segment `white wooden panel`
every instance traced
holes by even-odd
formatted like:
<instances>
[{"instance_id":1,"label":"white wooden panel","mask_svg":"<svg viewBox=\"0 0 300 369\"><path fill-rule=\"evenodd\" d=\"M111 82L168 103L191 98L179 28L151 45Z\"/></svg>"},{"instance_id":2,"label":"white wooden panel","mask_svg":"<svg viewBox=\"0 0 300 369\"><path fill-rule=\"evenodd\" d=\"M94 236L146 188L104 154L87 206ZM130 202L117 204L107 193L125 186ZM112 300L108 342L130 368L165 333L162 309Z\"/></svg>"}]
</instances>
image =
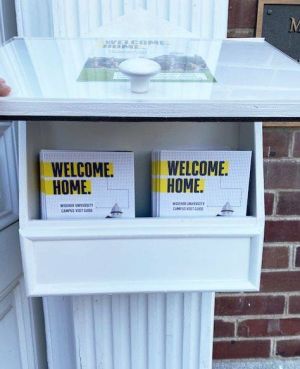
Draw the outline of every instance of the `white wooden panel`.
<instances>
[{"instance_id":1,"label":"white wooden panel","mask_svg":"<svg viewBox=\"0 0 300 369\"><path fill-rule=\"evenodd\" d=\"M10 0L0 0L0 44L5 41L17 35L17 31L16 16L14 2Z\"/></svg>"},{"instance_id":2,"label":"white wooden panel","mask_svg":"<svg viewBox=\"0 0 300 369\"><path fill-rule=\"evenodd\" d=\"M200 324L201 328L200 337L200 347L199 364L199 368L212 368L213 350L214 324L215 293L202 293L201 296L202 301L201 305L200 318Z\"/></svg>"},{"instance_id":3,"label":"white wooden panel","mask_svg":"<svg viewBox=\"0 0 300 369\"><path fill-rule=\"evenodd\" d=\"M79 29L80 27L79 32L81 35L89 33L91 29L92 30L97 28L100 26L102 17L103 17L103 13L101 12L101 5L99 1L100 0L78 0L78 7ZM105 11L104 7L103 6L102 10Z\"/></svg>"},{"instance_id":4,"label":"white wooden panel","mask_svg":"<svg viewBox=\"0 0 300 369\"><path fill-rule=\"evenodd\" d=\"M54 32L54 19L52 16L52 0L15 0L17 23L18 35L23 36L42 37L53 36Z\"/></svg>"},{"instance_id":5,"label":"white wooden panel","mask_svg":"<svg viewBox=\"0 0 300 369\"><path fill-rule=\"evenodd\" d=\"M76 37L80 35L83 36L95 31L98 27L109 24L121 16L128 14L134 10L141 8L148 11L153 15L157 16L169 21L176 26L182 27L188 31L192 31L197 37L206 38L226 38L227 30L228 4L228 0L113 0L47 0L42 2L37 0L16 0L18 27L19 35L24 36L39 36Z\"/></svg>"},{"instance_id":6,"label":"white wooden panel","mask_svg":"<svg viewBox=\"0 0 300 369\"><path fill-rule=\"evenodd\" d=\"M52 5L53 23L53 37L75 37L80 34L79 11L79 2L72 0L63 0L65 1L57 0L52 0L51 5ZM85 18L85 22L89 22L87 18Z\"/></svg>"},{"instance_id":7,"label":"white wooden panel","mask_svg":"<svg viewBox=\"0 0 300 369\"><path fill-rule=\"evenodd\" d=\"M75 347L74 345L77 338L74 334L73 315L71 302L71 298L67 298L62 296L56 297L48 297L43 299L44 313L46 332L48 368L51 369L76 369L74 368L83 369L76 365Z\"/></svg>"},{"instance_id":8,"label":"white wooden panel","mask_svg":"<svg viewBox=\"0 0 300 369\"><path fill-rule=\"evenodd\" d=\"M41 309L39 301L27 299L25 295L24 281L20 278L17 282L13 283L4 291L0 292L0 368L11 369L46 369L45 350L45 344L43 340L43 334L41 334Z\"/></svg>"},{"instance_id":9,"label":"white wooden panel","mask_svg":"<svg viewBox=\"0 0 300 369\"><path fill-rule=\"evenodd\" d=\"M182 235L174 235L181 228L179 220L173 227L168 226L169 235L163 234L155 228L149 230L150 236L137 235L138 229L133 230L133 236L120 233L120 230L113 230L119 234L117 238L112 235L102 236L104 228L99 224L98 230L90 228L84 235L72 230L65 232L61 239L53 238L43 230L43 237L38 229L32 229L32 235L21 230L23 259L28 291L29 295L35 296L65 294L102 293L140 292L169 291L222 291L255 290L257 287L251 279L256 273L248 273L256 263L250 256L260 254L254 249L261 248L255 237L248 234L256 231L259 235L259 230L248 225L247 234L231 236L222 233L217 236L208 236L204 233L218 232L217 228L206 228L203 235L191 235L192 230L182 230ZM233 226L226 230L219 224L220 228L226 232L233 232ZM201 221L193 226L201 228ZM140 225L141 229L145 228L145 223ZM236 227L237 222L233 221Z\"/></svg>"},{"instance_id":10,"label":"white wooden panel","mask_svg":"<svg viewBox=\"0 0 300 369\"><path fill-rule=\"evenodd\" d=\"M65 362L64 356L74 356L74 348L75 346L76 369L110 369L114 368L139 369L207 369L211 368L213 325L214 293L177 293L163 294L157 293L155 294L105 295L71 297L68 299L64 298L65 307L73 305L72 320L61 321L60 331L74 332L76 338L73 346L66 351L60 361ZM61 369L61 364L54 366L52 359L60 354L60 343L55 340L54 320L52 320L49 327L49 322L47 323L51 337L51 355L49 369ZM51 316L65 310L61 306L62 298L44 298L48 313L51 311ZM73 341L71 335L67 340L71 346Z\"/></svg>"},{"instance_id":11,"label":"white wooden panel","mask_svg":"<svg viewBox=\"0 0 300 369\"><path fill-rule=\"evenodd\" d=\"M18 232L19 225L16 223L0 231L0 293L8 288L12 283L17 283L22 273L22 269Z\"/></svg>"},{"instance_id":12,"label":"white wooden panel","mask_svg":"<svg viewBox=\"0 0 300 369\"><path fill-rule=\"evenodd\" d=\"M18 179L17 175L18 171L17 162L17 128L16 124L9 122L0 122L0 230L15 222L18 218Z\"/></svg>"},{"instance_id":13,"label":"white wooden panel","mask_svg":"<svg viewBox=\"0 0 300 369\"><path fill-rule=\"evenodd\" d=\"M19 348L19 335L17 323L17 315L14 296L13 291L3 299L0 303L0 367L8 369L18 369L22 368L22 361L21 354Z\"/></svg>"},{"instance_id":14,"label":"white wooden panel","mask_svg":"<svg viewBox=\"0 0 300 369\"><path fill-rule=\"evenodd\" d=\"M0 200L2 207L0 205L0 368L11 369L45 369L46 364L45 355L45 345L43 327L43 321L41 303L40 299L28 299L25 295L25 289L22 274L22 270L18 231L19 225L16 221L18 217L17 152L17 130L15 124L1 122L0 127L0 189L1 195Z\"/></svg>"},{"instance_id":15,"label":"white wooden panel","mask_svg":"<svg viewBox=\"0 0 300 369\"><path fill-rule=\"evenodd\" d=\"M131 347L132 369L147 368L148 354L148 340L147 336L148 324L148 313L147 315L148 307L148 296L145 294L131 294L130 297L130 323L131 343ZM139 350L135 349L139 346Z\"/></svg>"}]
</instances>

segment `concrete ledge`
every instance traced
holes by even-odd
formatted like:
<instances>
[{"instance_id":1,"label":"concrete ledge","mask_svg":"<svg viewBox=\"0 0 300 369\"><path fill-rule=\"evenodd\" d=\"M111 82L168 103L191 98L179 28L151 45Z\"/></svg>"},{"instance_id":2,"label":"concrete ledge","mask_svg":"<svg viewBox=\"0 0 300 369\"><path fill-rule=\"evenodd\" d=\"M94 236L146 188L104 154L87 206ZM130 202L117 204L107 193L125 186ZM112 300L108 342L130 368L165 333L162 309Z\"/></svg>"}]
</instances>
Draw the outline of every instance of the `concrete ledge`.
<instances>
[{"instance_id":1,"label":"concrete ledge","mask_svg":"<svg viewBox=\"0 0 300 369\"><path fill-rule=\"evenodd\" d=\"M290 359L282 360L265 359L257 360L215 360L213 364L213 369L300 369L300 358L291 360Z\"/></svg>"}]
</instances>

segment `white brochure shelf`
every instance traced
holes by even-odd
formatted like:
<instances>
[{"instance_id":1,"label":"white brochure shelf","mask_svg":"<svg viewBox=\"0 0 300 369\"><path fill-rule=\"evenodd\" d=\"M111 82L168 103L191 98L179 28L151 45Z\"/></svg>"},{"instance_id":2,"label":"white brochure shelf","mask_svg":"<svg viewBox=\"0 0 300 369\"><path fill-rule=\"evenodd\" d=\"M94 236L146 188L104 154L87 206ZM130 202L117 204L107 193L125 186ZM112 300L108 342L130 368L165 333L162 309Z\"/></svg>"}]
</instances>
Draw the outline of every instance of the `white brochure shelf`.
<instances>
[{"instance_id":1,"label":"white brochure shelf","mask_svg":"<svg viewBox=\"0 0 300 369\"><path fill-rule=\"evenodd\" d=\"M262 138L262 123L253 123L265 118L272 119L300 118L300 68L298 64L261 39L235 40L195 40L193 55L202 55L215 79L215 83L152 82L148 94L132 94L127 82L78 82L78 77L85 63L99 44L99 39L29 39L15 38L0 48L0 74L13 89L12 95L0 100L0 119L26 119L19 125L20 185L20 233L22 257L28 296L43 296L47 331L49 364L51 368L97 367L96 358L104 358L103 350L123 367L129 352L134 353L132 367L140 366L143 351L152 363L143 367L158 367L161 347L170 347L170 337L178 337L182 345L175 345L162 361L161 367L181 365L189 366L193 359L199 360L199 369L210 369L212 359L214 291L253 291L259 288L264 226L264 200ZM247 213L246 217L161 218L151 218L150 151L162 149L213 149L252 150L252 159ZM55 221L40 220L38 153L42 149L103 150L131 150L135 152L136 219L73 220ZM185 361L179 358L181 350L187 353ZM60 331L71 332L66 340ZM112 347L116 354L110 352L106 347Z\"/></svg>"},{"instance_id":2,"label":"white brochure shelf","mask_svg":"<svg viewBox=\"0 0 300 369\"><path fill-rule=\"evenodd\" d=\"M110 293L192 291L222 291L257 290L259 286L264 224L263 195L262 124L253 122L233 123L163 122L21 122L19 127L20 143L20 232L23 262L28 294L32 296ZM150 159L151 149L223 149L252 150L253 154L247 216L227 218L220 217L188 218L151 218ZM135 152L136 218L119 220L80 220L60 221L40 220L38 154L41 149L114 150L131 150Z\"/></svg>"}]
</instances>

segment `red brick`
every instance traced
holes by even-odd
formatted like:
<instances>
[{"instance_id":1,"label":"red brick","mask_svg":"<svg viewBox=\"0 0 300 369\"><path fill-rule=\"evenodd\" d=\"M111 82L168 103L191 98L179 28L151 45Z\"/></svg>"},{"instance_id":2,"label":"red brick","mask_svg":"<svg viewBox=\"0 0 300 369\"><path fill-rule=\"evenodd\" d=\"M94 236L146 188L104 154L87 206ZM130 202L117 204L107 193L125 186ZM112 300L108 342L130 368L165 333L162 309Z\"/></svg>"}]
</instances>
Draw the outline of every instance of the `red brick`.
<instances>
[{"instance_id":1,"label":"red brick","mask_svg":"<svg viewBox=\"0 0 300 369\"><path fill-rule=\"evenodd\" d=\"M265 214L267 215L271 215L273 212L274 196L274 194L272 193L265 193Z\"/></svg>"},{"instance_id":2,"label":"red brick","mask_svg":"<svg viewBox=\"0 0 300 369\"><path fill-rule=\"evenodd\" d=\"M294 147L293 156L296 157L300 157L300 131L296 132L295 131L295 135L294 138L295 136Z\"/></svg>"},{"instance_id":3,"label":"red brick","mask_svg":"<svg viewBox=\"0 0 300 369\"><path fill-rule=\"evenodd\" d=\"M229 5L229 19L228 24L229 28L250 28L254 29L256 27L257 5L257 0L230 0Z\"/></svg>"},{"instance_id":4,"label":"red brick","mask_svg":"<svg viewBox=\"0 0 300 369\"><path fill-rule=\"evenodd\" d=\"M214 325L214 336L217 337L232 337L234 334L234 323L230 322L226 322L222 320L215 320Z\"/></svg>"},{"instance_id":5,"label":"red brick","mask_svg":"<svg viewBox=\"0 0 300 369\"><path fill-rule=\"evenodd\" d=\"M300 340L283 340L277 342L276 351L276 355L278 356L287 357L291 357L300 356Z\"/></svg>"},{"instance_id":6,"label":"red brick","mask_svg":"<svg viewBox=\"0 0 300 369\"><path fill-rule=\"evenodd\" d=\"M232 297L226 296L218 296L216 299L215 314L219 316L251 315L278 314L282 314L284 311L284 307L285 301L284 296L252 296L245 295L241 296L236 296Z\"/></svg>"},{"instance_id":7,"label":"red brick","mask_svg":"<svg viewBox=\"0 0 300 369\"><path fill-rule=\"evenodd\" d=\"M287 247L264 247L263 254L263 258L262 267L266 269L286 268L288 267L289 259L289 248Z\"/></svg>"},{"instance_id":8,"label":"red brick","mask_svg":"<svg viewBox=\"0 0 300 369\"><path fill-rule=\"evenodd\" d=\"M300 242L300 220L294 221L296 220L288 220L284 221L266 221L265 226L265 242Z\"/></svg>"},{"instance_id":9,"label":"red brick","mask_svg":"<svg viewBox=\"0 0 300 369\"><path fill-rule=\"evenodd\" d=\"M292 314L300 314L300 296L290 296L289 301L289 313Z\"/></svg>"},{"instance_id":10,"label":"red brick","mask_svg":"<svg viewBox=\"0 0 300 369\"><path fill-rule=\"evenodd\" d=\"M238 328L238 335L242 337L258 337L283 336L300 335L300 319L294 318L295 319L289 318L291 319L270 319L250 320L246 320L239 323Z\"/></svg>"},{"instance_id":11,"label":"red brick","mask_svg":"<svg viewBox=\"0 0 300 369\"><path fill-rule=\"evenodd\" d=\"M300 267L300 248L299 246L296 250L296 254L295 265L296 267Z\"/></svg>"},{"instance_id":12,"label":"red brick","mask_svg":"<svg viewBox=\"0 0 300 369\"><path fill-rule=\"evenodd\" d=\"M276 214L281 215L300 215L300 191L296 191L298 192L279 192L278 202L276 212Z\"/></svg>"},{"instance_id":13,"label":"red brick","mask_svg":"<svg viewBox=\"0 0 300 369\"><path fill-rule=\"evenodd\" d=\"M277 158L288 157L289 145L291 135L289 130L285 129L264 129L263 133L264 153L264 158Z\"/></svg>"},{"instance_id":14,"label":"red brick","mask_svg":"<svg viewBox=\"0 0 300 369\"><path fill-rule=\"evenodd\" d=\"M213 353L214 359L231 359L254 358L268 358L270 354L270 340L256 340L254 341L248 340L246 341L230 341L214 342L214 349Z\"/></svg>"},{"instance_id":15,"label":"red brick","mask_svg":"<svg viewBox=\"0 0 300 369\"><path fill-rule=\"evenodd\" d=\"M300 163L292 160L285 160L283 161L269 161L264 163L265 181L265 189L300 189Z\"/></svg>"},{"instance_id":16,"label":"red brick","mask_svg":"<svg viewBox=\"0 0 300 369\"><path fill-rule=\"evenodd\" d=\"M300 291L300 271L288 271L286 272L262 272L261 281L261 291L266 292L285 292Z\"/></svg>"}]
</instances>

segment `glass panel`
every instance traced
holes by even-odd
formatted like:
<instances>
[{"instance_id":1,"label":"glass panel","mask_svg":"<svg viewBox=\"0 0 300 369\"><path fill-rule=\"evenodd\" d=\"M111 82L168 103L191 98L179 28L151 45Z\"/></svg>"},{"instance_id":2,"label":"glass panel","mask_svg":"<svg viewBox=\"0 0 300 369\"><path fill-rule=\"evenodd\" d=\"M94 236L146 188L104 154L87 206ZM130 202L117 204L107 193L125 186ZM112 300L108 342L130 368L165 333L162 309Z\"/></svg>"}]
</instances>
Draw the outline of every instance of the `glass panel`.
<instances>
[{"instance_id":1,"label":"glass panel","mask_svg":"<svg viewBox=\"0 0 300 369\"><path fill-rule=\"evenodd\" d=\"M194 39L161 38L153 39L115 39L15 39L0 49L0 73L14 89L10 98L53 99L97 99L107 101L195 101L271 101L275 100L288 101L300 99L300 66L264 41L206 41ZM161 73L154 77L147 94L132 94L126 77L118 71L118 63L133 56L141 56L156 60L161 65Z\"/></svg>"}]
</instances>

